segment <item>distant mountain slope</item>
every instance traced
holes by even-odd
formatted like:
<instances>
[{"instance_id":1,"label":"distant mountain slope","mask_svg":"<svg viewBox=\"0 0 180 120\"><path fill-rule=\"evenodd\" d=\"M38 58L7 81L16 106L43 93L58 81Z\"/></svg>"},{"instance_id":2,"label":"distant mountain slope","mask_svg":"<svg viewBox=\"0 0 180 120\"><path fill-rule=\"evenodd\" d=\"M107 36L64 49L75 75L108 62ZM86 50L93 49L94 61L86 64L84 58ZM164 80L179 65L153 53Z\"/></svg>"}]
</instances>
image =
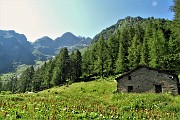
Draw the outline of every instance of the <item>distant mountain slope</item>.
<instances>
[{"instance_id":1,"label":"distant mountain slope","mask_svg":"<svg viewBox=\"0 0 180 120\"><path fill-rule=\"evenodd\" d=\"M56 47L54 41L50 38L46 36L43 37L38 39L32 44L34 49L33 52L33 53L36 58L36 59L40 60L44 60L49 59L49 57L53 56L55 53L55 49Z\"/></svg>"},{"instance_id":2,"label":"distant mountain slope","mask_svg":"<svg viewBox=\"0 0 180 120\"><path fill-rule=\"evenodd\" d=\"M79 37L76 36L69 32L68 32L64 34L60 37L58 37L54 40L50 38L47 36L45 36L36 40L34 43L30 43L27 39L25 35L23 34L16 33L14 30L0 30L0 74L13 71L18 65L25 64L30 65L36 63L33 61L38 60L47 60L51 58L56 55L62 47L66 47L70 50L75 49L79 49L83 48L87 46L91 43L92 39L91 38Z\"/></svg>"},{"instance_id":3,"label":"distant mountain slope","mask_svg":"<svg viewBox=\"0 0 180 120\"><path fill-rule=\"evenodd\" d=\"M108 39L108 36L114 34L114 33L118 28L122 27L122 25L126 23L127 25L127 26L131 25L134 26L132 25L139 23L137 22L142 22L142 21L147 19L145 18L141 18L140 16L134 17L128 16L124 19L119 19L116 24L113 25L105 29L104 29L98 34L93 38L93 42L98 40L100 37L101 36L102 36L106 39ZM152 17L148 17L150 18L146 18L150 20L151 18L152 20L155 18Z\"/></svg>"},{"instance_id":4,"label":"distant mountain slope","mask_svg":"<svg viewBox=\"0 0 180 120\"><path fill-rule=\"evenodd\" d=\"M0 30L0 73L4 72L8 72L13 70L18 64L34 64L35 57L33 56L32 51L32 46L30 42L28 42L26 37L24 36L26 35L16 33L15 31L9 30L11 31Z\"/></svg>"},{"instance_id":5,"label":"distant mountain slope","mask_svg":"<svg viewBox=\"0 0 180 120\"><path fill-rule=\"evenodd\" d=\"M41 38L40 38L33 43L34 51L33 53L36 57L36 59L41 60L46 60L53 56L57 53L58 53L61 48L66 47L70 50L76 49L80 49L85 47L89 45L90 44L92 40L91 38L79 37L78 37L73 34L69 32L64 33L61 37L57 37L55 40L53 40L50 38L46 36Z\"/></svg>"},{"instance_id":6,"label":"distant mountain slope","mask_svg":"<svg viewBox=\"0 0 180 120\"><path fill-rule=\"evenodd\" d=\"M67 47L72 46L80 42L82 40L78 37L77 37L71 33L69 32L66 33L62 35L62 36L55 39L55 42L58 48L59 47L67 46L69 46Z\"/></svg>"}]
</instances>

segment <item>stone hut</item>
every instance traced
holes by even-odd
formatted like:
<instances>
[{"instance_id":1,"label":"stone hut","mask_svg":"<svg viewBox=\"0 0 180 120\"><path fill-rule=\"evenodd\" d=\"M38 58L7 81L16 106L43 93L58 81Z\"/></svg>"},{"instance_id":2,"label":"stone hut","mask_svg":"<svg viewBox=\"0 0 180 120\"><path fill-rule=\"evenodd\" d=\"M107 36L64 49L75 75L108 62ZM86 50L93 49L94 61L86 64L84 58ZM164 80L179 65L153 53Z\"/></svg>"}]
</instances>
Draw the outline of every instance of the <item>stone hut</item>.
<instances>
[{"instance_id":1,"label":"stone hut","mask_svg":"<svg viewBox=\"0 0 180 120\"><path fill-rule=\"evenodd\" d=\"M117 92L127 93L131 92L140 93L144 92L163 93L170 93L174 95L177 95L178 93L179 80L177 75L175 75L166 71L164 71L152 68L145 66L140 66L136 68L116 78L117 84Z\"/></svg>"}]
</instances>

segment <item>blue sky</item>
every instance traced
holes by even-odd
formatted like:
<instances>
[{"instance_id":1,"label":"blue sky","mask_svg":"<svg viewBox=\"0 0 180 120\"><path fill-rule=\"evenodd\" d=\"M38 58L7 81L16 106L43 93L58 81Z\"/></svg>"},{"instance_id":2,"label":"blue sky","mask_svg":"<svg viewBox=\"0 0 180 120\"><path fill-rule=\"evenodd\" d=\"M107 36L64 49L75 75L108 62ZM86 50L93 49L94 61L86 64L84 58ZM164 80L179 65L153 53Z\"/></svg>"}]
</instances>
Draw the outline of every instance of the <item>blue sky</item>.
<instances>
[{"instance_id":1,"label":"blue sky","mask_svg":"<svg viewBox=\"0 0 180 120\"><path fill-rule=\"evenodd\" d=\"M54 39L60 36L66 32L71 32L76 35L79 35L92 38L104 29L116 23L118 19L122 19L128 16L137 17L135 16L140 16L144 18L150 17L152 16L156 18L163 18L173 20L173 13L169 10L169 6L173 5L173 0L0 0L0 29L5 30L14 30L18 32L26 35L29 41L34 41L39 38L43 36L48 36Z\"/></svg>"}]
</instances>

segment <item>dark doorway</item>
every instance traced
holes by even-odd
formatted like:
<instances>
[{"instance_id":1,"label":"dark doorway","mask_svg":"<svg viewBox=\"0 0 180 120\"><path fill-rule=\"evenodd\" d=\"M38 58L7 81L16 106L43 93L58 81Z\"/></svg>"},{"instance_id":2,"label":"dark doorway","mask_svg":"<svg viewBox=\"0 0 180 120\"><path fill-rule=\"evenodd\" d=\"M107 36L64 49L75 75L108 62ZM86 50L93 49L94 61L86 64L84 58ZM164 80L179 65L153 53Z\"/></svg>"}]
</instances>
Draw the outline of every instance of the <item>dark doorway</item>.
<instances>
[{"instance_id":1,"label":"dark doorway","mask_svg":"<svg viewBox=\"0 0 180 120\"><path fill-rule=\"evenodd\" d=\"M133 86L128 86L128 92L133 92Z\"/></svg>"},{"instance_id":2,"label":"dark doorway","mask_svg":"<svg viewBox=\"0 0 180 120\"><path fill-rule=\"evenodd\" d=\"M162 91L162 86L160 85L155 85L155 92L157 93L161 93Z\"/></svg>"}]
</instances>

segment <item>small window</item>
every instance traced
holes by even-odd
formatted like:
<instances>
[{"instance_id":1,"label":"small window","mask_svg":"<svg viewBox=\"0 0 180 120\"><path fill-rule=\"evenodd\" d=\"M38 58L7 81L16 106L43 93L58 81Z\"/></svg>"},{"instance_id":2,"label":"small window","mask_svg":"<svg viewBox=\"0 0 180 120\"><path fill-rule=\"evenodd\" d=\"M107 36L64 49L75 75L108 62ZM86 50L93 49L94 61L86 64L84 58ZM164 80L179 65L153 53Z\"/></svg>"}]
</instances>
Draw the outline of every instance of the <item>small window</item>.
<instances>
[{"instance_id":1,"label":"small window","mask_svg":"<svg viewBox=\"0 0 180 120\"><path fill-rule=\"evenodd\" d=\"M131 76L128 76L128 80L131 80Z\"/></svg>"},{"instance_id":2,"label":"small window","mask_svg":"<svg viewBox=\"0 0 180 120\"><path fill-rule=\"evenodd\" d=\"M155 85L155 92L157 93L161 93L162 91L162 86L160 85Z\"/></svg>"},{"instance_id":3,"label":"small window","mask_svg":"<svg viewBox=\"0 0 180 120\"><path fill-rule=\"evenodd\" d=\"M128 92L133 92L133 86L128 86Z\"/></svg>"},{"instance_id":4,"label":"small window","mask_svg":"<svg viewBox=\"0 0 180 120\"><path fill-rule=\"evenodd\" d=\"M173 79L173 76L169 76L170 79Z\"/></svg>"}]
</instances>

